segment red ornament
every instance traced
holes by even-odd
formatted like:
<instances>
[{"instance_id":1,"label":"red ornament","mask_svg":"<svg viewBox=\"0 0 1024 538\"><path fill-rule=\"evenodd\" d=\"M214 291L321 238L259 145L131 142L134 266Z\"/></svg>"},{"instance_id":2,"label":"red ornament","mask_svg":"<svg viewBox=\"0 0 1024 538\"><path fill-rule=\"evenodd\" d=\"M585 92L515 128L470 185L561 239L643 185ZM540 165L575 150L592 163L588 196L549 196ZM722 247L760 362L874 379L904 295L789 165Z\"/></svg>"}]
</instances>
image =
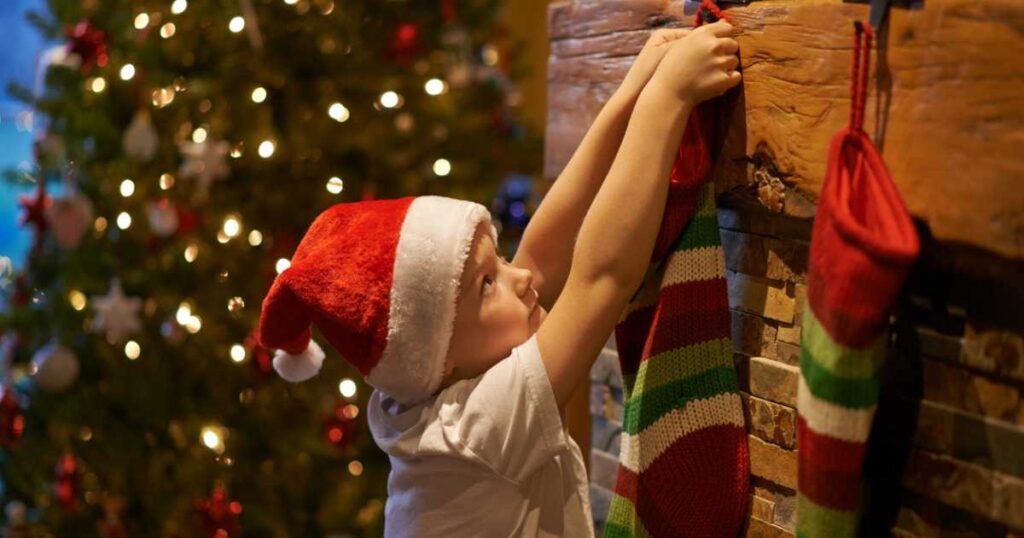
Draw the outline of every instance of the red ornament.
<instances>
[{"instance_id":1,"label":"red ornament","mask_svg":"<svg viewBox=\"0 0 1024 538\"><path fill-rule=\"evenodd\" d=\"M178 206L176 207L178 214L178 225L177 232L180 234L186 234L198 227L200 223L200 216L193 210Z\"/></svg>"},{"instance_id":2,"label":"red ornament","mask_svg":"<svg viewBox=\"0 0 1024 538\"><path fill-rule=\"evenodd\" d=\"M26 274L23 273L16 276L14 280L14 289L10 296L10 305L15 309L24 307L28 305L30 300L30 291Z\"/></svg>"},{"instance_id":3,"label":"red ornament","mask_svg":"<svg viewBox=\"0 0 1024 538\"><path fill-rule=\"evenodd\" d=\"M236 538L241 536L241 529L238 519L242 511L242 506L239 502L229 500L225 489L217 484L213 490L209 498L195 500L196 513L204 533L211 538Z\"/></svg>"},{"instance_id":4,"label":"red ornament","mask_svg":"<svg viewBox=\"0 0 1024 538\"><path fill-rule=\"evenodd\" d=\"M407 64L411 63L413 57L419 53L421 46L420 40L421 32L420 26L415 23L404 23L399 25L394 34L389 45L389 52L393 61L400 64Z\"/></svg>"},{"instance_id":5,"label":"red ornament","mask_svg":"<svg viewBox=\"0 0 1024 538\"><path fill-rule=\"evenodd\" d=\"M0 397L0 447L9 447L15 444L22 435L24 431L25 421L21 406L13 394L13 390L10 386L1 388L2 394Z\"/></svg>"},{"instance_id":6,"label":"red ornament","mask_svg":"<svg viewBox=\"0 0 1024 538\"><path fill-rule=\"evenodd\" d=\"M19 221L22 226L32 225L36 230L35 239L35 247L37 248L41 245L44 233L48 227L46 216L47 208L51 205L52 201L45 191L45 184L41 179L37 185L35 196L19 195L19 204L24 209Z\"/></svg>"},{"instance_id":7,"label":"red ornament","mask_svg":"<svg viewBox=\"0 0 1024 538\"><path fill-rule=\"evenodd\" d=\"M60 506L65 512L69 512L77 508L78 484L78 463L74 455L69 452L64 454L60 459L57 465L56 474L55 495Z\"/></svg>"},{"instance_id":8,"label":"red ornament","mask_svg":"<svg viewBox=\"0 0 1024 538\"><path fill-rule=\"evenodd\" d=\"M344 449L352 445L359 435L358 420L359 409L356 405L348 403L344 403L337 406L334 413L324 422L324 431L325 439L331 444L341 449Z\"/></svg>"},{"instance_id":9,"label":"red ornament","mask_svg":"<svg viewBox=\"0 0 1024 538\"><path fill-rule=\"evenodd\" d=\"M77 54L81 59L81 71L88 74L94 65L100 67L106 66L108 62L107 47L107 39L105 33L93 26L90 22L84 20L66 30L66 34L71 40L68 44L67 52Z\"/></svg>"}]
</instances>

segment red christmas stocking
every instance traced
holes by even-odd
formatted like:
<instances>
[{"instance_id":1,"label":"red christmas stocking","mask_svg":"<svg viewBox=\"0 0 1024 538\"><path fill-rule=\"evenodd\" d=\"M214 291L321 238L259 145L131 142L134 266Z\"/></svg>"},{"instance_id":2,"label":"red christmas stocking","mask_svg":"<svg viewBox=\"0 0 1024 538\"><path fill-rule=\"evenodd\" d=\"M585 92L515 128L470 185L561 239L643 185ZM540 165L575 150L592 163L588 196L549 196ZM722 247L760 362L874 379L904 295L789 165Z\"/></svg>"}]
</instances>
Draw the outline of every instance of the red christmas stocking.
<instances>
[{"instance_id":1,"label":"red christmas stocking","mask_svg":"<svg viewBox=\"0 0 1024 538\"><path fill-rule=\"evenodd\" d=\"M862 461L879 393L878 371L886 348L885 332L892 304L920 247L910 216L876 148L862 128L870 56L871 30L858 22L854 50L851 117L849 126L840 131L831 142L825 179L813 229L808 276L808 303L803 314L801 372L798 393L798 462L799 466L798 537L854 537L859 504Z\"/></svg>"}]
</instances>

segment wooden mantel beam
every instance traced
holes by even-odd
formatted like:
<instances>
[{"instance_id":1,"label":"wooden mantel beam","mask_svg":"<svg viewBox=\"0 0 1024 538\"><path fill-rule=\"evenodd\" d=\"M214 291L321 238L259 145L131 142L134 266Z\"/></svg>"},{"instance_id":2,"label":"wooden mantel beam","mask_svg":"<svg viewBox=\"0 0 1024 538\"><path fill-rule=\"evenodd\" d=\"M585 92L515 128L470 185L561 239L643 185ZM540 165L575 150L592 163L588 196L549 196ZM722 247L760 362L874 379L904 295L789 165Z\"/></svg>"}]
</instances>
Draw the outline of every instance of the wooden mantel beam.
<instances>
[{"instance_id":1,"label":"wooden mantel beam","mask_svg":"<svg viewBox=\"0 0 1024 538\"><path fill-rule=\"evenodd\" d=\"M872 133L911 212L926 223L938 240L977 246L1011 259L1024 259L1024 3L1017 0L926 0L920 9L895 9L890 13L888 29L875 44L865 128ZM854 19L867 20L869 6L834 0L764 0L728 10L738 28L744 79L742 91L735 91L722 158L716 163L719 191L761 188L762 200L772 209L809 216L823 179L828 142L847 121L849 108L849 72ZM550 6L549 114L545 173L552 180L562 169L599 108L614 89L653 27L689 25L681 0L575 0Z\"/></svg>"}]
</instances>

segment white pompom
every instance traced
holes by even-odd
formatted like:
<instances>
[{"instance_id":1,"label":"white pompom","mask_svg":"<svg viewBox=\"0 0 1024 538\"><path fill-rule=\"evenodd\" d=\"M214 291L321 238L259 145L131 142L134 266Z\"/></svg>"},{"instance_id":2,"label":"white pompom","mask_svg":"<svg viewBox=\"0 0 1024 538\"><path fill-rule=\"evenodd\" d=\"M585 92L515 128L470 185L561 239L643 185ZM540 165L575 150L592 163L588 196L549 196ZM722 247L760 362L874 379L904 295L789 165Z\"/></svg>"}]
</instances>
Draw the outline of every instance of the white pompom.
<instances>
[{"instance_id":1,"label":"white pompom","mask_svg":"<svg viewBox=\"0 0 1024 538\"><path fill-rule=\"evenodd\" d=\"M273 360L273 366L280 376L287 381L294 383L305 381L315 376L319 372L326 354L315 341L311 340L306 350L300 354L294 355L282 350L277 351Z\"/></svg>"}]
</instances>

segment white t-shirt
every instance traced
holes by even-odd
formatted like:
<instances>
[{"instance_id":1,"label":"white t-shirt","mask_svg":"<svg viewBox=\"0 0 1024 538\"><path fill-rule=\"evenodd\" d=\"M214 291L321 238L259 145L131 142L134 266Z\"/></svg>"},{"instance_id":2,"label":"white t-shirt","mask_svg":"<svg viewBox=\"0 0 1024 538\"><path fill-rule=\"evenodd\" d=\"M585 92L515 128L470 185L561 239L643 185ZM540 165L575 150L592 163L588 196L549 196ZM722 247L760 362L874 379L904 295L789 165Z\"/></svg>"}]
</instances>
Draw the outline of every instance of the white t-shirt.
<instances>
[{"instance_id":1,"label":"white t-shirt","mask_svg":"<svg viewBox=\"0 0 1024 538\"><path fill-rule=\"evenodd\" d=\"M368 403L368 421L375 441L391 460L385 516L385 537L593 537L593 531L586 472L579 447L564 429L535 335L478 378L456 382L426 402L401 410L390 397L375 390Z\"/></svg>"}]
</instances>

